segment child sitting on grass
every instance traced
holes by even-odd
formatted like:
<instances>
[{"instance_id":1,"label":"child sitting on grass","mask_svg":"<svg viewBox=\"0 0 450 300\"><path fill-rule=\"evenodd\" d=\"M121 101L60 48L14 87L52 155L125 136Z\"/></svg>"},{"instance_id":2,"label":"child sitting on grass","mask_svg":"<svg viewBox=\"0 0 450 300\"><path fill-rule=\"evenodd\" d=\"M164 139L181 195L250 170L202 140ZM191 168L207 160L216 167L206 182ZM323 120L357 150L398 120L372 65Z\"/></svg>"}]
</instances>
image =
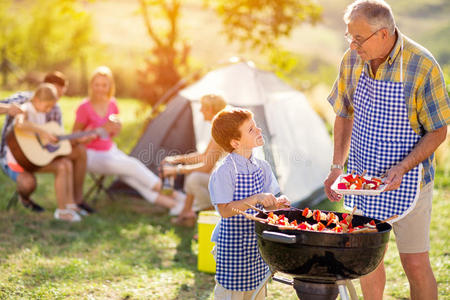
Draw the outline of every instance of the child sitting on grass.
<instances>
[{"instance_id":1,"label":"child sitting on grass","mask_svg":"<svg viewBox=\"0 0 450 300\"><path fill-rule=\"evenodd\" d=\"M254 215L256 211L249 208L248 204L261 208L274 209L289 205L289 200L284 196L277 198L273 195L280 194L280 189L270 166L266 161L257 159L252 154L253 148L264 145L264 140L260 129L256 125L251 111L243 109L222 110L213 120L212 127L212 135L215 141L229 154L212 174L209 184L209 188L212 202L222 217L213 234L213 239L216 243L217 254L216 259L216 284L214 294L214 299L250 299L254 291L263 280L269 271L258 250L256 235L254 231L254 222L237 213L232 209L237 209ZM262 289L256 299L265 299L265 289ZM214 237L219 231L217 239Z\"/></svg>"}]
</instances>

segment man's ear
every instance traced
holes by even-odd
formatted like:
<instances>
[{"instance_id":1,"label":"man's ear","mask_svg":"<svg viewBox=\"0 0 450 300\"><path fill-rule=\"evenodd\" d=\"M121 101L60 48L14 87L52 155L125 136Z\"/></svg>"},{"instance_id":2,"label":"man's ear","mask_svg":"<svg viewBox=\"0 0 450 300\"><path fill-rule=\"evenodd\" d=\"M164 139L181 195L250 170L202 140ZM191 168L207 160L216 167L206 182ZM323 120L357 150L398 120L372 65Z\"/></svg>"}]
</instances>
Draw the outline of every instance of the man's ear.
<instances>
[{"instance_id":1,"label":"man's ear","mask_svg":"<svg viewBox=\"0 0 450 300\"><path fill-rule=\"evenodd\" d=\"M379 31L382 33L382 37L383 39L387 39L389 36L390 35L388 29L386 28L384 28Z\"/></svg>"},{"instance_id":2,"label":"man's ear","mask_svg":"<svg viewBox=\"0 0 450 300\"><path fill-rule=\"evenodd\" d=\"M236 149L238 148L240 143L239 140L233 139L230 141L230 145L235 149Z\"/></svg>"}]
</instances>

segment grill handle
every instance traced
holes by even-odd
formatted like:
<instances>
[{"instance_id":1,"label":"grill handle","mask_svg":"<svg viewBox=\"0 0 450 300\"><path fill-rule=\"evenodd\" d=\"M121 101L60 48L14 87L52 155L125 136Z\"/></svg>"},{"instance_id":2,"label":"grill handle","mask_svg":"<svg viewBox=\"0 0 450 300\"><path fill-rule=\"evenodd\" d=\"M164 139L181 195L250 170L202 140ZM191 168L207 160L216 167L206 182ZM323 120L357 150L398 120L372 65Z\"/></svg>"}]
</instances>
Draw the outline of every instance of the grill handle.
<instances>
[{"instance_id":1,"label":"grill handle","mask_svg":"<svg viewBox=\"0 0 450 300\"><path fill-rule=\"evenodd\" d=\"M284 284L293 286L294 284L294 280L281 277L275 276L272 277L273 280Z\"/></svg>"},{"instance_id":2,"label":"grill handle","mask_svg":"<svg viewBox=\"0 0 450 300\"><path fill-rule=\"evenodd\" d=\"M264 240L281 243L286 244L295 244L296 242L296 236L294 235L289 235L277 232L275 232L264 230L262 233L262 237Z\"/></svg>"}]
</instances>

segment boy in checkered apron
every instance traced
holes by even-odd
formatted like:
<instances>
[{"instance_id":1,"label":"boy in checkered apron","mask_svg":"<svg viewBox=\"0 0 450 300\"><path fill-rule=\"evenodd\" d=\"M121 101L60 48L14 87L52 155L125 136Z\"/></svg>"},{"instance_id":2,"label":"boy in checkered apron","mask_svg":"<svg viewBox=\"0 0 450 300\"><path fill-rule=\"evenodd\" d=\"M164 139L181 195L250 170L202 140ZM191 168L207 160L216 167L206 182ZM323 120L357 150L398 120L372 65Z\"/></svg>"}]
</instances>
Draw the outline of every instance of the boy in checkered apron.
<instances>
[{"instance_id":1,"label":"boy in checkered apron","mask_svg":"<svg viewBox=\"0 0 450 300\"><path fill-rule=\"evenodd\" d=\"M243 109L233 109L220 112L214 119L212 125L212 135L215 141L229 154L211 176L209 187L212 202L222 217L213 234L213 239L216 243L216 286L214 292L214 299L238 300L250 299L254 291L270 271L259 254L254 226L254 222L237 213L232 209L237 209L255 215L255 210L249 209L248 204L261 208L276 209L289 204L289 200L284 196L276 198L273 194L279 194L280 190L269 164L265 161L257 159L252 155L253 148L264 145L261 129L257 127L250 111ZM265 299L265 289L262 288L256 299Z\"/></svg>"}]
</instances>

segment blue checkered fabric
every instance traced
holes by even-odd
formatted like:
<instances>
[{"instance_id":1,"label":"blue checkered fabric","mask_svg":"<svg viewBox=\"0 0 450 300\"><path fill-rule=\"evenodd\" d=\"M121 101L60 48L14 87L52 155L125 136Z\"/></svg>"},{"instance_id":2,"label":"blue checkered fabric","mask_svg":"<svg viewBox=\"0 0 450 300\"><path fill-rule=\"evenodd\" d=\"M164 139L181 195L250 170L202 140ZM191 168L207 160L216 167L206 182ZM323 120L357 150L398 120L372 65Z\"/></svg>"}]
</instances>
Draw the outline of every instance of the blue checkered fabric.
<instances>
[{"instance_id":1,"label":"blue checkered fabric","mask_svg":"<svg viewBox=\"0 0 450 300\"><path fill-rule=\"evenodd\" d=\"M216 279L225 289L236 291L247 291L255 289L264 278L269 269L261 257L258 249L256 235L254 229L254 222L241 215L236 215L229 218L222 218L217 245L216 274ZM241 174L236 172L236 180L233 201L241 200L256 194L263 192L263 187L264 179L262 171L260 167L257 171L251 174ZM256 210L249 209L245 212L252 214L256 214ZM256 207L262 208L261 204Z\"/></svg>"},{"instance_id":2,"label":"blue checkered fabric","mask_svg":"<svg viewBox=\"0 0 450 300\"><path fill-rule=\"evenodd\" d=\"M411 127L405 102L403 83L397 82L376 80L368 77L363 70L359 79L354 98L354 106L355 110L348 165L348 170L355 170L359 175L366 169L368 176L380 176L404 159L418 142L420 137ZM356 195L346 196L344 203L347 208L351 208L355 206L363 212L365 216L378 219L384 219L394 215L404 215L414 202L418 195L421 179L421 166L420 164L404 175L401 186L397 190L382 193L377 196Z\"/></svg>"}]
</instances>

